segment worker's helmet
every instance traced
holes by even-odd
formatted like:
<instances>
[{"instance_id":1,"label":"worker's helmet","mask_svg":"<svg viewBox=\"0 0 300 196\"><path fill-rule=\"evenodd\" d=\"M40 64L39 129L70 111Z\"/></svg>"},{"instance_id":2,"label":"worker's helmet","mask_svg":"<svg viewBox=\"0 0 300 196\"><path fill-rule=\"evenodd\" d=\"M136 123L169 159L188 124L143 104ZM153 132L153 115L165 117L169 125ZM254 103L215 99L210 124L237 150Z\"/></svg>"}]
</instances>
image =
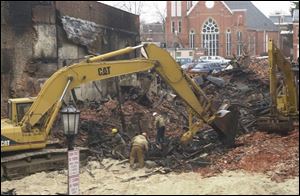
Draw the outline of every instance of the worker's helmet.
<instances>
[{"instance_id":1,"label":"worker's helmet","mask_svg":"<svg viewBox=\"0 0 300 196\"><path fill-rule=\"evenodd\" d=\"M157 112L155 112L154 111L153 116L156 116L157 114Z\"/></svg>"},{"instance_id":2,"label":"worker's helmet","mask_svg":"<svg viewBox=\"0 0 300 196\"><path fill-rule=\"evenodd\" d=\"M118 129L114 128L112 130L112 134L116 134L118 131Z\"/></svg>"},{"instance_id":3,"label":"worker's helmet","mask_svg":"<svg viewBox=\"0 0 300 196\"><path fill-rule=\"evenodd\" d=\"M145 132L143 132L142 135L146 137L147 137L147 133Z\"/></svg>"}]
</instances>

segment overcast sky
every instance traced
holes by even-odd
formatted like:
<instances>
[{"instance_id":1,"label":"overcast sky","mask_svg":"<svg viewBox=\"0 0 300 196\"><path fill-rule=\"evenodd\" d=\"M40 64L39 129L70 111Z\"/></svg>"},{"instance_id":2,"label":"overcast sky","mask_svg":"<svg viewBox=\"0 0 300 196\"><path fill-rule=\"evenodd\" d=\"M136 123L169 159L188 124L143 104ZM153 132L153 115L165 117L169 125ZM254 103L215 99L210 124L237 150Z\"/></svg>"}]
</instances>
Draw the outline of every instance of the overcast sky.
<instances>
[{"instance_id":1,"label":"overcast sky","mask_svg":"<svg viewBox=\"0 0 300 196\"><path fill-rule=\"evenodd\" d=\"M134 6L138 7L139 3L142 3L142 9L140 13L140 20L148 23L153 22L160 21L160 20L157 13L158 9L160 13L163 13L166 8L166 1L131 1L131 2L130 5L134 8ZM252 3L268 17L271 14L280 11L281 13L290 14L289 10L291 5L290 1L272 1L274 2L268 1L252 1ZM100 1L100 2L128 11L128 4L126 9L124 5L124 2L130 2L130 1ZM132 2L136 2L135 4ZM134 13L134 9L132 9L133 11Z\"/></svg>"}]
</instances>

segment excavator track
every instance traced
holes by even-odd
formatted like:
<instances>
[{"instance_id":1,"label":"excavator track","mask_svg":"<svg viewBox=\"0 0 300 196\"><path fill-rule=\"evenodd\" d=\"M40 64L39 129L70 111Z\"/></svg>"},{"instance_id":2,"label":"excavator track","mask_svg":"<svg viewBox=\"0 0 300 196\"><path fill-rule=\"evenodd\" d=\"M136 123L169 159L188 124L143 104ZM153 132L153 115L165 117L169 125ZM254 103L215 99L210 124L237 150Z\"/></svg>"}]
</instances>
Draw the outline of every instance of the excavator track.
<instances>
[{"instance_id":1,"label":"excavator track","mask_svg":"<svg viewBox=\"0 0 300 196\"><path fill-rule=\"evenodd\" d=\"M1 157L1 180L6 179L19 179L21 178L37 172L58 170L62 169L67 168L67 149L65 148L63 149L44 149L37 151L21 153L22 154ZM78 148L80 151L80 163L85 165L89 152L88 148Z\"/></svg>"},{"instance_id":2,"label":"excavator track","mask_svg":"<svg viewBox=\"0 0 300 196\"><path fill-rule=\"evenodd\" d=\"M262 116L264 117L259 117L256 122L256 127L257 125L258 130L265 131L272 133L276 133L284 135L288 134L291 130L292 131L296 129L299 130L299 121L298 116L287 117L279 116Z\"/></svg>"}]
</instances>

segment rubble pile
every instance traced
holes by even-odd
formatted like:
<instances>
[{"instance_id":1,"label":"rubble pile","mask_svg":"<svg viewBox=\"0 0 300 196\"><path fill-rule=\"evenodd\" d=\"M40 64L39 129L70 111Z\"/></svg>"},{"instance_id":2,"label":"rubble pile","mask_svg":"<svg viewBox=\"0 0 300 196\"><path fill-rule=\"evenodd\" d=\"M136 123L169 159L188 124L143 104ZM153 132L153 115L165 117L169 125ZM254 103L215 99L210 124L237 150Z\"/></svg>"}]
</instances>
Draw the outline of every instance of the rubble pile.
<instances>
[{"instance_id":1,"label":"rubble pile","mask_svg":"<svg viewBox=\"0 0 300 196\"><path fill-rule=\"evenodd\" d=\"M243 169L247 171L264 173L272 178L270 179L280 182L288 178L292 178L299 175L299 130L296 129L286 136L282 136L275 134L270 134L263 132L253 132L240 136L236 141L237 147L230 150L226 153L219 153L217 152L208 157L212 164L208 167L197 170L204 175L210 176L225 170L230 170Z\"/></svg>"},{"instance_id":2,"label":"rubble pile","mask_svg":"<svg viewBox=\"0 0 300 196\"><path fill-rule=\"evenodd\" d=\"M182 130L183 124L187 124L187 116L184 105L178 105L176 106L166 100L161 101L156 108L141 105L134 101L130 100L126 101L121 105L122 113L120 111L118 104L118 102L114 100L111 100L99 107L95 110L87 109L82 109L81 116L81 120L96 121L101 125L101 131L108 133L110 132L112 128L116 127L121 130L122 126L121 123L120 116L123 115L125 120L127 132L131 135L139 132L146 131L150 136L155 134L156 131L153 126L153 120L152 113L155 111L167 116L168 125L166 125L169 132L165 134L171 134L178 133L179 130ZM152 99L160 99L156 97ZM175 110L179 109L180 111Z\"/></svg>"},{"instance_id":3,"label":"rubble pile","mask_svg":"<svg viewBox=\"0 0 300 196\"><path fill-rule=\"evenodd\" d=\"M240 117L239 121L240 129L241 133L248 132L255 129L255 124L257 117L261 116L269 112L269 88L261 78L257 76L254 72L248 69L242 68L235 69L229 70L217 73L204 79L202 84L200 85L207 95L214 101L229 100L232 105L237 105L239 109Z\"/></svg>"},{"instance_id":4,"label":"rubble pile","mask_svg":"<svg viewBox=\"0 0 300 196\"><path fill-rule=\"evenodd\" d=\"M131 138L138 133L146 131L151 141L154 141L156 137L156 130L153 124L155 118L151 115L154 111L166 116L166 136L178 136L183 134L184 127L187 127L188 120L185 105L181 102L177 100L173 102L169 102L166 98L167 94L164 94L160 96L152 96L151 99L154 103L148 106L139 104L138 101L130 100L125 101L121 106L123 112L120 112L118 101L112 99L102 104L98 103L91 103L80 108L81 113L80 116L80 129L77 137L75 143L78 146L88 146L95 150L105 149L103 153L107 157L111 157L111 152L115 145L109 142L112 138L111 131L112 128L118 128L125 139L129 143ZM59 138L63 147L67 144L63 131L56 131L52 132L52 137ZM125 130L122 130L121 116L123 116L125 121Z\"/></svg>"},{"instance_id":5,"label":"rubble pile","mask_svg":"<svg viewBox=\"0 0 300 196\"><path fill-rule=\"evenodd\" d=\"M278 135L256 132L255 124L257 117L267 114L269 110L269 96L268 75L266 66L267 60L254 60L247 68L237 68L213 74L206 77L201 76L193 78L215 104L220 106L221 101L228 99L233 105L238 105L240 114L239 123L240 133L237 138L235 146L229 148L221 143L216 132L208 126L204 127L188 145L182 146L179 141L181 136L188 125L188 116L185 105L179 98L171 95L168 90L159 95L142 95L134 94L122 95L126 98L121 105L117 100L111 99L103 103L94 103L86 107L81 108L81 123L79 135L75 143L80 146L88 146L93 154L99 159L106 157L125 159L129 157L130 141L135 134L145 130L149 134L150 148L146 159L154 161L160 166L176 171L198 171L204 175L209 176L225 170L243 169L249 171L261 172L271 176L273 180L279 181L294 176L299 173L298 131L294 131L287 136L283 137ZM154 119L151 114L155 111L167 117L166 130L166 141L162 150L155 145L156 131L153 126ZM124 154L117 156L112 155L116 144L113 143L110 131L114 127L118 128L127 143ZM61 134L58 138L65 139ZM125 124L121 125L124 118Z\"/></svg>"},{"instance_id":6,"label":"rubble pile","mask_svg":"<svg viewBox=\"0 0 300 196\"><path fill-rule=\"evenodd\" d=\"M146 94L141 95L133 89L128 93L122 92L122 96L126 98L121 105L115 98L102 103L90 103L80 108L81 112L81 121L94 121L98 123L97 127L90 127L98 131L109 133L111 129L116 127L129 137L133 137L138 132L146 131L151 139L155 139L156 131L153 126L153 120L152 113L155 111L161 113L167 118L166 133L167 136L180 136L188 125L188 115L185 105L178 97L170 99L169 93L166 92L159 95L144 96ZM269 109L269 87L265 83L265 79L255 73L264 69L259 66L265 66L266 60L262 60L256 60L248 66L250 68L238 68L217 73L205 78L195 78L194 79L211 99L219 106L222 101L227 99L234 105L238 106L240 114L239 125L241 133L248 132L255 129L255 123L257 117L268 113ZM81 131L76 144L80 145L89 145L85 141L87 134ZM122 124L122 117L126 123ZM205 129L210 128L207 125Z\"/></svg>"},{"instance_id":7,"label":"rubble pile","mask_svg":"<svg viewBox=\"0 0 300 196\"><path fill-rule=\"evenodd\" d=\"M268 59L263 59L253 58L251 63L249 64L248 69L254 72L261 80L263 82L268 85L269 83L269 64Z\"/></svg>"}]
</instances>

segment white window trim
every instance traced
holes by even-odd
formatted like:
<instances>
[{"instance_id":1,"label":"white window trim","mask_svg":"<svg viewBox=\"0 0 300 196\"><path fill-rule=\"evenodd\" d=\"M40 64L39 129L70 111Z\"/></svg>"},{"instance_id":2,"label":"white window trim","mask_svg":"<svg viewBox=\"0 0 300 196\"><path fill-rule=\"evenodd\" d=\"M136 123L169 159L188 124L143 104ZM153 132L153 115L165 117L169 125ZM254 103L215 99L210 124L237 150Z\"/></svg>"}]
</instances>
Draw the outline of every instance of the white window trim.
<instances>
[{"instance_id":1,"label":"white window trim","mask_svg":"<svg viewBox=\"0 0 300 196\"><path fill-rule=\"evenodd\" d=\"M177 11L176 16L181 17L182 15L182 2L180 1L176 1L176 13Z\"/></svg>"},{"instance_id":2,"label":"white window trim","mask_svg":"<svg viewBox=\"0 0 300 196\"><path fill-rule=\"evenodd\" d=\"M231 52L232 42L231 44L232 39L231 35L231 31L228 31L227 29L226 34L226 56L231 56Z\"/></svg>"},{"instance_id":3,"label":"white window trim","mask_svg":"<svg viewBox=\"0 0 300 196\"><path fill-rule=\"evenodd\" d=\"M192 1L186 1L187 11L190 9L191 9L192 5Z\"/></svg>"},{"instance_id":4,"label":"white window trim","mask_svg":"<svg viewBox=\"0 0 300 196\"><path fill-rule=\"evenodd\" d=\"M237 56L241 56L243 51L243 45L242 32L240 31L238 31L237 40Z\"/></svg>"},{"instance_id":5,"label":"white window trim","mask_svg":"<svg viewBox=\"0 0 300 196\"><path fill-rule=\"evenodd\" d=\"M182 32L182 21L180 19L178 22L178 30L177 28L179 34L180 33ZM180 25L179 26L179 24L180 24ZM179 29L179 27L180 27L180 28ZM179 32L179 30L180 30L180 31Z\"/></svg>"},{"instance_id":6,"label":"white window trim","mask_svg":"<svg viewBox=\"0 0 300 196\"><path fill-rule=\"evenodd\" d=\"M191 48L195 48L194 42L195 40L195 31L194 30L190 30L189 35L189 47Z\"/></svg>"},{"instance_id":7,"label":"white window trim","mask_svg":"<svg viewBox=\"0 0 300 196\"><path fill-rule=\"evenodd\" d=\"M171 1L171 17L175 17L176 15L176 1Z\"/></svg>"},{"instance_id":8,"label":"white window trim","mask_svg":"<svg viewBox=\"0 0 300 196\"><path fill-rule=\"evenodd\" d=\"M207 48L207 55L210 56L218 56L219 54L219 32L220 34L219 26L216 21L212 18L208 18L209 19L205 20L202 26L201 33L202 42L202 46L203 48ZM206 32L203 31L204 28L206 24L210 19L213 21L210 23L215 23L214 29L218 29L218 32L208 32L206 28Z\"/></svg>"},{"instance_id":9,"label":"white window trim","mask_svg":"<svg viewBox=\"0 0 300 196\"><path fill-rule=\"evenodd\" d=\"M171 21L171 33L175 33L176 29L175 28L175 21ZM174 32L173 30L174 27Z\"/></svg>"}]
</instances>

